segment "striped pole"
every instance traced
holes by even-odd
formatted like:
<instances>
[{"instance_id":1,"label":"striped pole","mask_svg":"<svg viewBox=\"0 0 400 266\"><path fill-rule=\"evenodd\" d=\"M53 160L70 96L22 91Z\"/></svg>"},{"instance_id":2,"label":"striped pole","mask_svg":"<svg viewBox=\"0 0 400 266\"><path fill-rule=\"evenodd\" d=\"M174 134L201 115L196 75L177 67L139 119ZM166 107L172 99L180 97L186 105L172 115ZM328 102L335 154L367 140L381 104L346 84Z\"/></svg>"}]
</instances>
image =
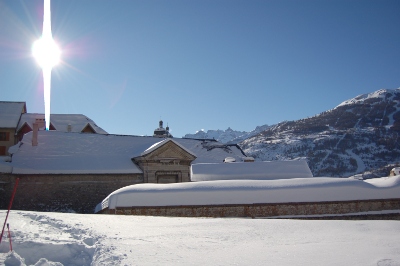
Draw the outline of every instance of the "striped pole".
<instances>
[{"instance_id":1,"label":"striped pole","mask_svg":"<svg viewBox=\"0 0 400 266\"><path fill-rule=\"evenodd\" d=\"M19 178L17 178L16 181L12 195L9 205L8 209L4 223L2 231L0 235L0 243L1 245L2 238L4 231L7 221L8 217L13 201L16 191L19 181Z\"/></svg>"}]
</instances>

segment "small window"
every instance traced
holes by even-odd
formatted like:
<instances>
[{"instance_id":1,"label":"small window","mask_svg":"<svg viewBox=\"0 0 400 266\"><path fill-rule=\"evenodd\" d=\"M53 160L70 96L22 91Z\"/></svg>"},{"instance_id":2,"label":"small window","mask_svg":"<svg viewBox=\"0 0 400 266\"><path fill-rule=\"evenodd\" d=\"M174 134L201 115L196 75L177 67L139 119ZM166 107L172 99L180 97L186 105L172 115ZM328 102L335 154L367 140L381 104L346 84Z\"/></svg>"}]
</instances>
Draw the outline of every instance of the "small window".
<instances>
[{"instance_id":1,"label":"small window","mask_svg":"<svg viewBox=\"0 0 400 266\"><path fill-rule=\"evenodd\" d=\"M0 132L0 141L9 141L9 132Z\"/></svg>"}]
</instances>

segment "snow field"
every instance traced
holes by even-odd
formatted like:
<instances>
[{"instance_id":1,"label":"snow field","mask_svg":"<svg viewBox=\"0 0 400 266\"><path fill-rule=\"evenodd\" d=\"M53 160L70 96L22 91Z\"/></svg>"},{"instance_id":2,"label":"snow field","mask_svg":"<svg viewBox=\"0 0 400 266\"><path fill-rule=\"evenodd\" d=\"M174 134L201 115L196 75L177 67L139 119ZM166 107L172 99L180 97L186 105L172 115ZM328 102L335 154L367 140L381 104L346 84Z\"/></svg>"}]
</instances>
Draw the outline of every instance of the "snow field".
<instances>
[{"instance_id":1,"label":"snow field","mask_svg":"<svg viewBox=\"0 0 400 266\"><path fill-rule=\"evenodd\" d=\"M11 211L9 221L12 232L14 253L8 253L8 238L1 244L0 265L166 265L364 265L400 265L400 243L398 239L400 232L400 221L328 221L296 220L254 219L177 218L71 214L63 213L46 213L19 211ZM0 218L4 219L6 212L0 211Z\"/></svg>"}]
</instances>

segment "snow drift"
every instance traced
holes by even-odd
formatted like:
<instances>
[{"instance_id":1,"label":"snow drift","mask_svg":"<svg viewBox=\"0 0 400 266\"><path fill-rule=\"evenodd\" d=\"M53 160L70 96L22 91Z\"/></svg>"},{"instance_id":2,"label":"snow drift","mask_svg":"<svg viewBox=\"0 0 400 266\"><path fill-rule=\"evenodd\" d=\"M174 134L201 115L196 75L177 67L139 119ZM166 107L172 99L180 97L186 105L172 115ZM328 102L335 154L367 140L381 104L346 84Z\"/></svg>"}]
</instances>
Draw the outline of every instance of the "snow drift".
<instances>
[{"instance_id":1,"label":"snow drift","mask_svg":"<svg viewBox=\"0 0 400 266\"><path fill-rule=\"evenodd\" d=\"M400 192L400 175L395 177L381 178L378 180L364 181L346 178L305 178L274 180L247 180L213 181L167 184L141 184L128 186L120 189L112 193L96 206L95 213L105 209L115 209L116 207L149 206L167 206L200 205L245 204L274 203L307 202L346 201L357 200L386 199L399 198Z\"/></svg>"}]
</instances>

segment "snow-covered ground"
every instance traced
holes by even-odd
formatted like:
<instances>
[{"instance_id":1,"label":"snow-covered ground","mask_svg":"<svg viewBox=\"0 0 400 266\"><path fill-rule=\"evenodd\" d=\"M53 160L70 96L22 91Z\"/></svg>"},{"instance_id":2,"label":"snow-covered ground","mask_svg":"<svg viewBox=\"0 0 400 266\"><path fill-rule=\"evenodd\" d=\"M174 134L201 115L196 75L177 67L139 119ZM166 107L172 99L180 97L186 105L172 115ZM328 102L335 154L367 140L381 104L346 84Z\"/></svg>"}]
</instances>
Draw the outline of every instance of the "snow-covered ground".
<instances>
[{"instance_id":1,"label":"snow-covered ground","mask_svg":"<svg viewBox=\"0 0 400 266\"><path fill-rule=\"evenodd\" d=\"M4 238L0 246L0 265L34 265L107 265L364 265L400 265L400 221L342 221L256 219L178 218L72 214L62 213L46 213L19 211L11 211L8 222L12 231L13 249L15 253L9 253L8 238ZM1 225L7 212L0 211Z\"/></svg>"}]
</instances>

